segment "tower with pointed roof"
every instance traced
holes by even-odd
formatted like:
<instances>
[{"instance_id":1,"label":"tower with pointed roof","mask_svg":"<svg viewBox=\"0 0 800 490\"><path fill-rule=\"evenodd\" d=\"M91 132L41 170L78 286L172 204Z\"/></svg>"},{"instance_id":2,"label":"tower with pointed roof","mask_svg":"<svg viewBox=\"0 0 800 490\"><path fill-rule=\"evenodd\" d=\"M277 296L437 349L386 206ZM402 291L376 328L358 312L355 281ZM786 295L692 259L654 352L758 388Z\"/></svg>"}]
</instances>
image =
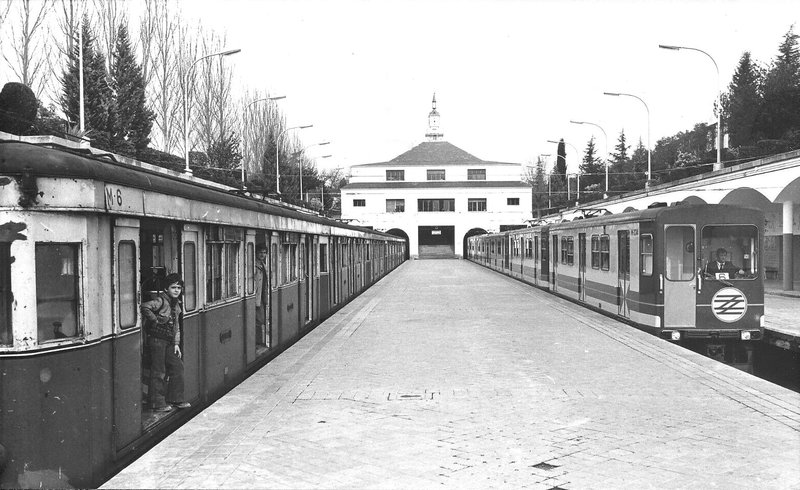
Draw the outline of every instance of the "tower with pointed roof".
<instances>
[{"instance_id":1,"label":"tower with pointed roof","mask_svg":"<svg viewBox=\"0 0 800 490\"><path fill-rule=\"evenodd\" d=\"M439 125L440 114L438 112L436 106L436 96L434 91L432 102L432 109L428 116L428 130L425 136L428 141L437 141L443 139L443 134L440 132Z\"/></svg>"}]
</instances>

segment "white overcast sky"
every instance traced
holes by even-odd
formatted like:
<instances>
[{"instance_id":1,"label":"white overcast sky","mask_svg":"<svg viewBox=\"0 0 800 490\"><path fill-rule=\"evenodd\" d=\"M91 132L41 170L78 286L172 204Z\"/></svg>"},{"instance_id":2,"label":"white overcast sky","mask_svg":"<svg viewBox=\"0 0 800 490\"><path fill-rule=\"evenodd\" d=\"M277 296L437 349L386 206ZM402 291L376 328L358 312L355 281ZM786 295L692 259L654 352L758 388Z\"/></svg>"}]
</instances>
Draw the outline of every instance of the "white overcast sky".
<instances>
[{"instance_id":1,"label":"white overcast sky","mask_svg":"<svg viewBox=\"0 0 800 490\"><path fill-rule=\"evenodd\" d=\"M721 85L727 86L744 50L764 64L772 60L792 23L800 34L800 3L795 0L692 1L482 0L373 1L353 0L184 0L181 7L186 20L200 20L204 26L226 34L229 48L242 48L242 52L225 60L234 64L235 85L240 89L255 88L288 97L280 103L290 125L313 123L314 127L299 133L305 145L330 139L331 145L311 153L334 155L318 162L322 168L386 161L424 141L431 98L435 90L445 140L484 160L528 163L541 153L555 153L555 146L546 140L564 138L582 152L589 137L595 132L599 151L604 152L603 134L593 127L569 124L570 119L594 122L605 128L612 149L622 128L633 146L640 138L647 145L647 119L644 106L634 98L603 96L604 91L632 93L642 98L650 108L651 143L701 122L714 122L713 108L718 86L713 63L700 52L659 50L658 43L696 47L709 53L719 64ZM568 166L577 165L568 146Z\"/></svg>"}]
</instances>

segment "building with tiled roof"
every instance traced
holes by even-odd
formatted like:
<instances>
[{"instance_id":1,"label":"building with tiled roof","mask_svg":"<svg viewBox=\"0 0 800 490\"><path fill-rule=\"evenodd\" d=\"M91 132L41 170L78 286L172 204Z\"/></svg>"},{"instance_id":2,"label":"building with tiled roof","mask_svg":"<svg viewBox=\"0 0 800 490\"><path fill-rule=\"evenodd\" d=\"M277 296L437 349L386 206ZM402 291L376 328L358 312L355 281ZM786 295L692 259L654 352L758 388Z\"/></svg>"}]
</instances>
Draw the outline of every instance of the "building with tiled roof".
<instances>
[{"instance_id":1,"label":"building with tiled roof","mask_svg":"<svg viewBox=\"0 0 800 490\"><path fill-rule=\"evenodd\" d=\"M433 108L428 117L429 126L426 135L426 141L386 162L362 164L351 167L351 177L349 183L341 189L342 218L360 226L365 226L408 238L410 255L420 257L445 257L462 256L467 237L481 233L498 231L523 226L532 216L531 187L521 180L522 164L482 160L444 140L439 128L439 115L434 94Z\"/></svg>"}]
</instances>

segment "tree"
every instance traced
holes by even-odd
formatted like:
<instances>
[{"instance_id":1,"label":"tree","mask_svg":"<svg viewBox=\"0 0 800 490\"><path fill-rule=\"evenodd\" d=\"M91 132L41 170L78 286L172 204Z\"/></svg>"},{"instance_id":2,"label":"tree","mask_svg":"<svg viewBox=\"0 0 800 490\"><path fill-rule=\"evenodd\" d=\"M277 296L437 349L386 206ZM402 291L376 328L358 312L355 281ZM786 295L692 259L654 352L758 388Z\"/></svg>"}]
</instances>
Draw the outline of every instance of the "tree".
<instances>
[{"instance_id":1,"label":"tree","mask_svg":"<svg viewBox=\"0 0 800 490\"><path fill-rule=\"evenodd\" d=\"M763 94L763 108L760 112L758 127L762 138L781 139L791 130L800 127L800 52L798 48L798 35L794 34L792 24L779 48L778 56L764 77Z\"/></svg>"},{"instance_id":2,"label":"tree","mask_svg":"<svg viewBox=\"0 0 800 490\"><path fill-rule=\"evenodd\" d=\"M620 132L617 143L614 148L614 152L610 153L609 158L610 188L617 192L624 191L628 187L627 183L629 178L629 162L628 151L630 147L626 142L626 137L623 128Z\"/></svg>"},{"instance_id":3,"label":"tree","mask_svg":"<svg viewBox=\"0 0 800 490\"><path fill-rule=\"evenodd\" d=\"M539 217L548 212L548 198L549 200L546 169L546 162L539 156L535 165L526 167L526 171L524 179L532 188L532 211Z\"/></svg>"},{"instance_id":4,"label":"tree","mask_svg":"<svg viewBox=\"0 0 800 490\"><path fill-rule=\"evenodd\" d=\"M34 9L31 0L21 0L17 22L12 22L9 27L12 50L13 54L10 59L4 52L3 57L12 71L19 79L22 84L31 88L37 97L41 94L45 84L45 74L50 53L49 45L45 40L46 18L52 7L52 1L45 0L38 4L38 9Z\"/></svg>"},{"instance_id":5,"label":"tree","mask_svg":"<svg viewBox=\"0 0 800 490\"><path fill-rule=\"evenodd\" d=\"M587 144L580 168L581 176L581 186L587 194L585 200L592 200L599 199L603 194L605 178L605 169L602 160L596 157L596 149L593 135L587 143Z\"/></svg>"},{"instance_id":6,"label":"tree","mask_svg":"<svg viewBox=\"0 0 800 490\"><path fill-rule=\"evenodd\" d=\"M116 93L117 122L113 138L114 148L118 150L129 148L138 155L147 147L150 141L150 135L154 114L147 106L144 81L140 67L135 59L127 28L124 24L120 24L117 33L111 74L112 78L112 85Z\"/></svg>"},{"instance_id":7,"label":"tree","mask_svg":"<svg viewBox=\"0 0 800 490\"><path fill-rule=\"evenodd\" d=\"M62 84L61 107L71 125L77 125L79 121L79 80L78 69L79 49L83 49L84 69L84 110L87 129L92 131L92 138L98 147L108 148L110 141L110 133L113 128L115 109L114 97L108 82L108 78L103 57L94 47L94 37L89 27L88 18L84 17L82 29L83 45L74 44L75 49L68 61L68 65L62 77Z\"/></svg>"},{"instance_id":8,"label":"tree","mask_svg":"<svg viewBox=\"0 0 800 490\"><path fill-rule=\"evenodd\" d=\"M745 145L754 145L756 141L756 122L762 107L762 99L760 91L761 77L760 71L751 58L750 52L744 52L741 58L728 88L728 92L723 98L723 114L727 116L724 124L728 131L730 147L737 147Z\"/></svg>"},{"instance_id":9,"label":"tree","mask_svg":"<svg viewBox=\"0 0 800 490\"><path fill-rule=\"evenodd\" d=\"M38 102L33 92L30 88L23 84L15 82L10 82L5 84L0 92L0 131L7 132L20 135L27 134L35 122L38 106Z\"/></svg>"},{"instance_id":10,"label":"tree","mask_svg":"<svg viewBox=\"0 0 800 490\"><path fill-rule=\"evenodd\" d=\"M635 148L631 156L630 165L631 176L627 184L627 190L636 190L644 188L647 179L648 157L648 153L640 137L636 148Z\"/></svg>"}]
</instances>

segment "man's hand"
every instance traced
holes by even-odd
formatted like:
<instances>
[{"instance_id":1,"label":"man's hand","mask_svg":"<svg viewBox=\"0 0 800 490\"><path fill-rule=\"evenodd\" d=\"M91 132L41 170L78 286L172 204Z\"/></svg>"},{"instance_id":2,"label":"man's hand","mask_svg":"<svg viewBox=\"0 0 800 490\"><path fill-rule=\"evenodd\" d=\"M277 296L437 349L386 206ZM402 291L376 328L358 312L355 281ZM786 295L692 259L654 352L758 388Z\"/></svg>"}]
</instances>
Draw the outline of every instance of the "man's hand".
<instances>
[{"instance_id":1,"label":"man's hand","mask_svg":"<svg viewBox=\"0 0 800 490\"><path fill-rule=\"evenodd\" d=\"M159 314L158 316L157 314L157 323L160 324L166 324L170 322L171 318L171 317L167 315L163 315Z\"/></svg>"},{"instance_id":2,"label":"man's hand","mask_svg":"<svg viewBox=\"0 0 800 490\"><path fill-rule=\"evenodd\" d=\"M174 345L174 354L179 358L183 357L179 346L178 345Z\"/></svg>"}]
</instances>

